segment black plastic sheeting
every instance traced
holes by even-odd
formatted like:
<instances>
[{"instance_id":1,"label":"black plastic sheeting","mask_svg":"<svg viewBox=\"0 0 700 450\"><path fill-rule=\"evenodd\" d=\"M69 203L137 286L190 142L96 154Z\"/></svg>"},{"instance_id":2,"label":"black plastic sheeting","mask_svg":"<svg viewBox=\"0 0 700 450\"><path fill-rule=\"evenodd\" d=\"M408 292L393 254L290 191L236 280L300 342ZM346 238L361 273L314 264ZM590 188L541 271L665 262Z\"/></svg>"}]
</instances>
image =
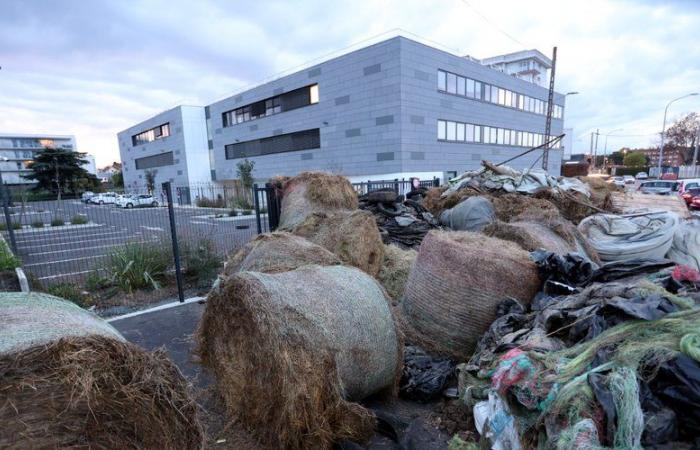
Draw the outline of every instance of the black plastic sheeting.
<instances>
[{"instance_id":1,"label":"black plastic sheeting","mask_svg":"<svg viewBox=\"0 0 700 450\"><path fill-rule=\"evenodd\" d=\"M429 355L417 346L405 346L404 353L404 365L399 387L399 394L404 398L424 402L429 401L440 396L450 380L454 380L456 364L451 360L447 358L436 358Z\"/></svg>"}]
</instances>

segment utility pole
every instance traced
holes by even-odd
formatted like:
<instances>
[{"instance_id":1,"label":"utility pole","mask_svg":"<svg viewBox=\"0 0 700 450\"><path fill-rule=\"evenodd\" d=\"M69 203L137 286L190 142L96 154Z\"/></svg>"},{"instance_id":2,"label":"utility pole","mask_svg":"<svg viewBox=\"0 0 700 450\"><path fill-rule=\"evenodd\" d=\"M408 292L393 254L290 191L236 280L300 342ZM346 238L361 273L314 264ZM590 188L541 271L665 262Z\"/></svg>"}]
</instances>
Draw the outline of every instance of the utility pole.
<instances>
[{"instance_id":1,"label":"utility pole","mask_svg":"<svg viewBox=\"0 0 700 450\"><path fill-rule=\"evenodd\" d=\"M597 167L597 151L598 145L599 129L596 129L595 135L594 154L594 167Z\"/></svg>"},{"instance_id":2,"label":"utility pole","mask_svg":"<svg viewBox=\"0 0 700 450\"><path fill-rule=\"evenodd\" d=\"M697 178L697 168L698 148L700 137L700 126L697 127L695 141L693 158L692 162L693 168L693 176Z\"/></svg>"},{"instance_id":3,"label":"utility pole","mask_svg":"<svg viewBox=\"0 0 700 450\"><path fill-rule=\"evenodd\" d=\"M553 49L552 65L550 79L546 120L545 135L545 143L543 151L543 156L542 167L546 172L548 169L549 143L551 131L551 124L553 109L554 86L556 66L557 48L556 45Z\"/></svg>"}]
</instances>

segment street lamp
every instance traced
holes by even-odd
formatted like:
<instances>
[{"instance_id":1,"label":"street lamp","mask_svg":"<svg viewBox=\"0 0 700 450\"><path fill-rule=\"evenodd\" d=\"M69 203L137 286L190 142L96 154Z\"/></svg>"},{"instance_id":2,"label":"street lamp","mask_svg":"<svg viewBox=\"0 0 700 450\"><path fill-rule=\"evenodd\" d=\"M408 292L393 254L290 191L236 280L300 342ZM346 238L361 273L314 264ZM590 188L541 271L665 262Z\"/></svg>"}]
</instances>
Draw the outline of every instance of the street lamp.
<instances>
[{"instance_id":1,"label":"street lamp","mask_svg":"<svg viewBox=\"0 0 700 450\"><path fill-rule=\"evenodd\" d=\"M565 95L565 97L571 95L576 95L580 93L577 91L570 91L572 92L567 92Z\"/></svg>"},{"instance_id":2,"label":"street lamp","mask_svg":"<svg viewBox=\"0 0 700 450\"><path fill-rule=\"evenodd\" d=\"M612 135L614 133L619 131L623 131L623 128L619 128L621 129L616 129L611 131L606 134L605 133L604 153L604 168L606 164L605 161L607 161L607 142L608 136Z\"/></svg>"},{"instance_id":3,"label":"street lamp","mask_svg":"<svg viewBox=\"0 0 700 450\"><path fill-rule=\"evenodd\" d=\"M658 178L661 179L662 173L663 151L664 147L665 133L665 129L667 114L668 109L671 104L679 100L689 97L699 95L695 92L693 93L687 94L669 101L665 108L663 122L661 137L661 144L659 153L658 168Z\"/></svg>"}]
</instances>

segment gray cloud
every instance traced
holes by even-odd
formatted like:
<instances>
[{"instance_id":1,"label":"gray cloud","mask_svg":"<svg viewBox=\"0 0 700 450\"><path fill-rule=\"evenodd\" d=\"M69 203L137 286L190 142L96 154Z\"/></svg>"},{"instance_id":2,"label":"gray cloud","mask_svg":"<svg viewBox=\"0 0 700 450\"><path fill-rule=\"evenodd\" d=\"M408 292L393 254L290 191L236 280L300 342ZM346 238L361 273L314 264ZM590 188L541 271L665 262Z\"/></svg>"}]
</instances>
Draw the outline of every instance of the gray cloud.
<instances>
[{"instance_id":1,"label":"gray cloud","mask_svg":"<svg viewBox=\"0 0 700 450\"><path fill-rule=\"evenodd\" d=\"M648 145L660 129L664 106L669 99L700 88L700 7L693 1L664 2L648 1L524 2L513 0L425 2L416 0L352 1L323 2L318 0L252 2L153 0L138 2L92 1L4 0L0 7L0 130L6 132L42 132L76 134L80 149L96 154L99 165L118 159L116 133L136 122L179 103L204 104L283 71L388 30L402 28L458 52L481 57L523 49L495 28L503 29L525 45L549 53L553 44L559 47L557 91L581 91L580 95L568 98L566 125L575 127L575 151L588 149L587 133L596 128L607 130L625 128L624 134L644 136L610 137L610 147ZM700 99L674 103L671 118L699 107ZM490 20L486 23L469 4Z\"/></svg>"}]
</instances>

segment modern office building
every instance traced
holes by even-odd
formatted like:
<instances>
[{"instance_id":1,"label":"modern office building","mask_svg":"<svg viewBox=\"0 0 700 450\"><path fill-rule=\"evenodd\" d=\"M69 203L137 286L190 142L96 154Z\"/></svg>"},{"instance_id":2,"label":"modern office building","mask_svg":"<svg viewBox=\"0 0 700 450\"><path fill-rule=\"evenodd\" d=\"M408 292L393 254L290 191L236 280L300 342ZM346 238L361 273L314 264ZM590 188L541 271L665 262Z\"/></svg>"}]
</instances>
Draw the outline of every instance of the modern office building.
<instances>
[{"instance_id":1,"label":"modern office building","mask_svg":"<svg viewBox=\"0 0 700 450\"><path fill-rule=\"evenodd\" d=\"M277 175L292 175L305 170L324 170L342 174L354 181L417 177L421 178L448 177L479 167L482 160L506 161L544 142L548 90L537 84L489 67L472 58L458 56L403 37L395 37L332 59L208 105L197 114L205 119L191 122L200 127L197 141L190 147L186 130L180 125L183 106L163 113L118 134L126 184L140 181L145 168L155 168L176 183L191 183L211 175L211 180L224 183L237 177L237 163L247 158L255 162L254 177L261 180ZM563 125L564 95L555 93L551 135L561 135ZM542 151L535 151L509 162L516 168L540 167ZM548 170L555 175L560 172L561 148L550 150ZM200 148L202 141L208 148L208 158ZM198 176L188 175L196 169Z\"/></svg>"},{"instance_id":2,"label":"modern office building","mask_svg":"<svg viewBox=\"0 0 700 450\"><path fill-rule=\"evenodd\" d=\"M552 68L552 60L537 50L527 50L481 59L480 63L493 69L535 84L546 87L548 82L547 71Z\"/></svg>"},{"instance_id":3,"label":"modern office building","mask_svg":"<svg viewBox=\"0 0 700 450\"><path fill-rule=\"evenodd\" d=\"M155 183L158 187L163 182L170 181L176 186L191 186L212 181L211 174L204 107L183 105L170 109L118 133L118 137L125 188L137 190L146 189L146 171L152 171L155 175Z\"/></svg>"},{"instance_id":4,"label":"modern office building","mask_svg":"<svg viewBox=\"0 0 700 450\"><path fill-rule=\"evenodd\" d=\"M65 135L35 134L12 134L2 133L0 136L0 169L4 183L10 185L17 185L32 184L33 182L22 177L29 173L28 166L34 158L36 152L47 147L77 151L75 136Z\"/></svg>"}]
</instances>

